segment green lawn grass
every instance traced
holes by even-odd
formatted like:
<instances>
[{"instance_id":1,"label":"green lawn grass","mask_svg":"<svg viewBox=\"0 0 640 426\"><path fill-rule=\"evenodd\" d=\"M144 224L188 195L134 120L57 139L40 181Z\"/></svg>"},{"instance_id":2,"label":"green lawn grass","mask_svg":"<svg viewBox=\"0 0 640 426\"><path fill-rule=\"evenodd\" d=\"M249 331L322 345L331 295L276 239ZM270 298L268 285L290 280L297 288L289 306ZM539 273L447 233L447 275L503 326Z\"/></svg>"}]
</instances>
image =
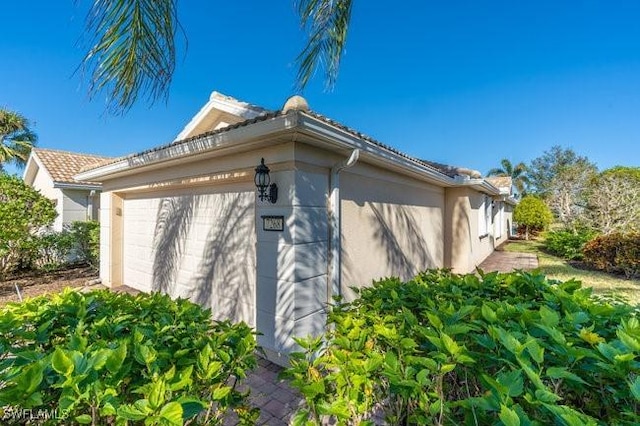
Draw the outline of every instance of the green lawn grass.
<instances>
[{"instance_id":1,"label":"green lawn grass","mask_svg":"<svg viewBox=\"0 0 640 426\"><path fill-rule=\"evenodd\" d=\"M593 288L594 293L620 296L634 304L640 304L640 280L629 280L616 276L602 272L579 269L572 266L562 259L544 252L542 240L531 240L527 241L514 241L507 243L504 247L504 251L533 253L537 255L539 262L539 270L550 278L565 281L574 278L582 282L583 286Z\"/></svg>"}]
</instances>

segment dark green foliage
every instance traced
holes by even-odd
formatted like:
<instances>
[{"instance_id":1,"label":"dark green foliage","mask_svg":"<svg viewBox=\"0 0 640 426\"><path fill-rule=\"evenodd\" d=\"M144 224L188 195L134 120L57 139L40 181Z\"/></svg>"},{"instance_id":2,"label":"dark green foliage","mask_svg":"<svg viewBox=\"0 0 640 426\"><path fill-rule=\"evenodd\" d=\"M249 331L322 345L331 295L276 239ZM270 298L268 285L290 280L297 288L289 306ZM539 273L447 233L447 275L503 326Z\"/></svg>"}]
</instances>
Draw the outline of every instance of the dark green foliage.
<instances>
[{"instance_id":1,"label":"dark green foliage","mask_svg":"<svg viewBox=\"0 0 640 426\"><path fill-rule=\"evenodd\" d=\"M296 354L286 374L305 397L306 405L296 416L295 424L319 424L331 417L339 424L370 424L372 411L380 412L389 424L441 425L589 425L637 425L640 421L640 324L637 310L621 302L595 297L577 281L551 282L542 275L523 273L471 275L458 275L433 269L405 283L391 277L359 291L359 297L351 303L337 304L328 315L328 331L323 339L299 339L305 352Z\"/></svg>"},{"instance_id":2,"label":"dark green foliage","mask_svg":"<svg viewBox=\"0 0 640 426\"><path fill-rule=\"evenodd\" d=\"M77 251L78 260L85 262L96 268L99 266L100 234L100 226L98 221L86 221L82 222L78 221L71 224L70 231L73 236L75 247Z\"/></svg>"},{"instance_id":3,"label":"dark green foliage","mask_svg":"<svg viewBox=\"0 0 640 426\"><path fill-rule=\"evenodd\" d=\"M156 294L135 296L104 291L83 294L68 290L58 295L35 298L20 304L12 304L0 310L0 406L39 410L57 410L58 416L64 417L49 424L65 423L172 425L193 424L219 424L226 411L234 410L244 423L251 424L259 413L247 405L247 393L239 392L235 385L257 364L254 352L256 346L254 332L246 325L211 321L209 311L185 300L172 300L167 296Z\"/></svg>"},{"instance_id":4,"label":"dark green foliage","mask_svg":"<svg viewBox=\"0 0 640 426\"><path fill-rule=\"evenodd\" d=\"M546 232L544 244L547 251L557 256L570 260L581 260L583 256L582 252L585 244L595 237L596 233L587 229L565 229L557 231Z\"/></svg>"},{"instance_id":5,"label":"dark green foliage","mask_svg":"<svg viewBox=\"0 0 640 426\"><path fill-rule=\"evenodd\" d=\"M611 273L623 273L627 278L640 277L640 233L631 233L625 234L615 233L597 237L585 245L583 253L585 262L591 267Z\"/></svg>"},{"instance_id":6,"label":"dark green foliage","mask_svg":"<svg viewBox=\"0 0 640 426\"><path fill-rule=\"evenodd\" d=\"M19 178L0 173L0 281L4 279L5 275L15 269L20 263L21 254L25 246L30 243L36 231L51 224L56 216L54 204L43 196L39 192L28 186Z\"/></svg>"}]
</instances>

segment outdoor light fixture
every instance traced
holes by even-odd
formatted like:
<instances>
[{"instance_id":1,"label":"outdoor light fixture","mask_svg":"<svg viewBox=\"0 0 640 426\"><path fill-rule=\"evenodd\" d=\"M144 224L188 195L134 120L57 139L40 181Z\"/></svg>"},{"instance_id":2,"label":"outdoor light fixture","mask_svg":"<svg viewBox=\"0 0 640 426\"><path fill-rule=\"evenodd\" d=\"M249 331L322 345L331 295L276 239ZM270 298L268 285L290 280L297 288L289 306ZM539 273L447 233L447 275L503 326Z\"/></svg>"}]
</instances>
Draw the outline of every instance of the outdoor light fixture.
<instances>
[{"instance_id":1,"label":"outdoor light fixture","mask_svg":"<svg viewBox=\"0 0 640 426\"><path fill-rule=\"evenodd\" d=\"M255 168L255 173L254 182L257 188L258 192L258 196L261 201L267 200L274 204L277 200L277 195L278 191L277 186L274 182L270 184L270 178L269 174L270 170L264 163L264 158L261 159L261 164Z\"/></svg>"}]
</instances>

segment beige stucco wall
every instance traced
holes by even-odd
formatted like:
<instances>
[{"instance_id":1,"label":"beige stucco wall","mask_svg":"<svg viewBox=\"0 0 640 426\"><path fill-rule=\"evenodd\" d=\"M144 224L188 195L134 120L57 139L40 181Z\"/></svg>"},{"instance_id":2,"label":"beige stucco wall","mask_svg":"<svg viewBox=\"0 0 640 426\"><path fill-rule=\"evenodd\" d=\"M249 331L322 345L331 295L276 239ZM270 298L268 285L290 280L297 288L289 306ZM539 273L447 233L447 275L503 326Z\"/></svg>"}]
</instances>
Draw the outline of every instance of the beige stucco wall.
<instances>
[{"instance_id":1,"label":"beige stucco wall","mask_svg":"<svg viewBox=\"0 0 640 426\"><path fill-rule=\"evenodd\" d=\"M32 187L40 192L42 195L56 203L56 208L57 216L54 221L53 228L56 231L61 231L63 227L63 194L61 190L57 188L55 188L52 180L48 173L41 168L38 168L35 177L34 176Z\"/></svg>"},{"instance_id":2,"label":"beige stucco wall","mask_svg":"<svg viewBox=\"0 0 640 426\"><path fill-rule=\"evenodd\" d=\"M348 287L370 285L372 281L391 276L397 276L403 279L410 279L418 272L430 268L443 266L444 259L443 234L444 189L360 163L341 173L340 186L342 202L342 275L341 284L343 295L349 300L354 294Z\"/></svg>"},{"instance_id":3,"label":"beige stucco wall","mask_svg":"<svg viewBox=\"0 0 640 426\"><path fill-rule=\"evenodd\" d=\"M508 239L507 224L507 218L510 222L510 213L505 211L501 237L497 238L496 233L497 209L492 209L492 222L488 224L486 234L480 235L479 224L480 216L484 217L484 212L480 211L484 199L488 204L492 201L497 204L501 202L469 187L446 188L445 229L444 235L445 257L445 266L458 273L466 273L471 272L495 250L493 249Z\"/></svg>"}]
</instances>

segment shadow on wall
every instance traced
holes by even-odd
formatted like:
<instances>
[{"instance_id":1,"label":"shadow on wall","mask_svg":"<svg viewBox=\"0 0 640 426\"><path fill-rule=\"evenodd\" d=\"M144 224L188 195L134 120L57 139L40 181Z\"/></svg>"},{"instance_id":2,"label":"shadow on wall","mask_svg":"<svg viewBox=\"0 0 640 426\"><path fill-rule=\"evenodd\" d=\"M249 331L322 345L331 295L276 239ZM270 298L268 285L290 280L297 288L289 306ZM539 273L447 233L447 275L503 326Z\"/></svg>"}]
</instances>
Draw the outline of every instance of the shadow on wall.
<instances>
[{"instance_id":1,"label":"shadow on wall","mask_svg":"<svg viewBox=\"0 0 640 426\"><path fill-rule=\"evenodd\" d=\"M396 204L380 204L367 202L365 205L372 214L368 214L368 224L371 230L374 241L386 258L380 258L380 262L386 262L383 268L387 271L386 276L397 276L403 279L411 279L419 272L429 267L438 266L432 250L440 250L436 247L430 248L424 232L425 227L432 235L437 234L436 238L441 240L443 230L433 224L421 224L410 207ZM354 264L355 259L351 259L346 249L342 254L343 271L346 271L342 280L343 292L347 299L354 295L346 289L353 285L360 286L366 284L362 282L362 277L357 276L357 271L361 269ZM373 277L378 280L384 277Z\"/></svg>"},{"instance_id":2,"label":"shadow on wall","mask_svg":"<svg viewBox=\"0 0 640 426\"><path fill-rule=\"evenodd\" d=\"M254 283L253 273L255 260L253 238L253 204L251 194L239 192L202 195L191 195L168 197L161 200L158 209L153 244L153 277L152 290L167 293L173 297L187 297L194 302L211 309L214 319L243 320L253 325ZM190 260L184 267L185 260Z\"/></svg>"},{"instance_id":3,"label":"shadow on wall","mask_svg":"<svg viewBox=\"0 0 640 426\"><path fill-rule=\"evenodd\" d=\"M170 294L174 293L176 275L184 250L187 237L190 229L194 211L199 206L200 196L181 196L161 199L156 216L153 245L154 251L152 290Z\"/></svg>"},{"instance_id":4,"label":"shadow on wall","mask_svg":"<svg viewBox=\"0 0 640 426\"><path fill-rule=\"evenodd\" d=\"M229 319L235 322L244 321L255 327L254 315L255 307L255 261L253 235L253 224L254 220L253 205L247 202L245 194L230 194L221 194L221 202L217 204L211 214L218 218L217 224L210 229L197 269L193 285L189 293L189 299L201 305L211 307L213 317L218 320Z\"/></svg>"},{"instance_id":5,"label":"shadow on wall","mask_svg":"<svg viewBox=\"0 0 640 426\"><path fill-rule=\"evenodd\" d=\"M397 275L403 279L410 279L426 265L436 265L423 235L423 230L417 222L414 216L408 212L406 206L384 204L378 206L368 203L374 215L370 220L374 231L374 238L379 241L387 254L387 260L393 275Z\"/></svg>"},{"instance_id":6,"label":"shadow on wall","mask_svg":"<svg viewBox=\"0 0 640 426\"><path fill-rule=\"evenodd\" d=\"M467 198L458 198L451 214L452 228L451 245L450 250L451 254L450 265L447 267L452 267L454 271L461 272L461 268L466 271L473 261L472 232L469 211L465 205ZM472 205L470 208L474 208Z\"/></svg>"}]
</instances>

